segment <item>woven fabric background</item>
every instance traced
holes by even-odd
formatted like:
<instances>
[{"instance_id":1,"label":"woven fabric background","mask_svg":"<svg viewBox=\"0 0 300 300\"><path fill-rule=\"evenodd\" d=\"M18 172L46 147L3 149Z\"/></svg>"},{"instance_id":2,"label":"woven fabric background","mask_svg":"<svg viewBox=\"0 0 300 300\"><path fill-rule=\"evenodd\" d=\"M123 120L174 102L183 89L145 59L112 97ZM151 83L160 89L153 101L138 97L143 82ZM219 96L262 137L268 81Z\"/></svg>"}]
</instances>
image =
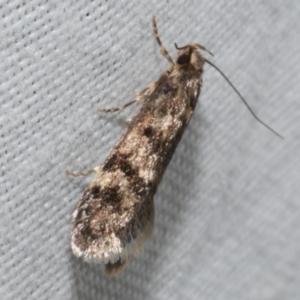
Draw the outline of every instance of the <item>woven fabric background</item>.
<instances>
[{"instance_id":1,"label":"woven fabric background","mask_svg":"<svg viewBox=\"0 0 300 300\"><path fill-rule=\"evenodd\" d=\"M300 291L300 158L300 64L300 2L291 0L259 1L214 1L114 1L2 0L0 4L0 96L1 102L0 125L1 146L0 273L0 299L88 299L173 299L299 299ZM106 115L96 113L97 108L118 106L134 99L131 90L140 91L159 76L168 66L168 62L161 56L152 32L151 17L157 15L158 26L162 41L173 57L176 53L174 42L181 46L191 41L205 45L216 55L211 60L221 68L245 97L258 116L286 138L281 140L256 121L224 79L211 67L205 66L202 91L195 114L169 166L155 199L156 211L153 239L146 244L143 254L133 260L118 278L106 278L102 265L86 264L72 255L70 248L70 216L77 202L92 177L74 178L66 176L65 170L86 170L102 163L126 126L126 119L135 114L139 106L132 106L121 113Z\"/></svg>"}]
</instances>

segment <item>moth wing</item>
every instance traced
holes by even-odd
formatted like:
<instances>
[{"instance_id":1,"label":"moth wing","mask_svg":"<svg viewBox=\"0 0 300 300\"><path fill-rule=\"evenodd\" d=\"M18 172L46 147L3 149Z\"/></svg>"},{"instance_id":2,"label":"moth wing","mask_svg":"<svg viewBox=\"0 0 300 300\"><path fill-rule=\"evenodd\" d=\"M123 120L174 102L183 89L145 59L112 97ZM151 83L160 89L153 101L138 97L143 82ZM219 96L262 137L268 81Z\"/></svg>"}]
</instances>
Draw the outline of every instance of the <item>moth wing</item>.
<instances>
[{"instance_id":1,"label":"moth wing","mask_svg":"<svg viewBox=\"0 0 300 300\"><path fill-rule=\"evenodd\" d=\"M153 194L149 195L142 201L135 201L127 195L121 200L116 198L116 203L112 203L113 196L117 198L113 191L105 190L102 191L94 187L86 190L73 213L72 220L72 237L71 246L74 254L79 257L83 257L84 260L89 262L106 263L106 274L113 275L120 273L125 267L132 255L137 255L142 251L145 241L151 237L154 217L154 211ZM110 201L107 201L109 197Z\"/></svg>"}]
</instances>

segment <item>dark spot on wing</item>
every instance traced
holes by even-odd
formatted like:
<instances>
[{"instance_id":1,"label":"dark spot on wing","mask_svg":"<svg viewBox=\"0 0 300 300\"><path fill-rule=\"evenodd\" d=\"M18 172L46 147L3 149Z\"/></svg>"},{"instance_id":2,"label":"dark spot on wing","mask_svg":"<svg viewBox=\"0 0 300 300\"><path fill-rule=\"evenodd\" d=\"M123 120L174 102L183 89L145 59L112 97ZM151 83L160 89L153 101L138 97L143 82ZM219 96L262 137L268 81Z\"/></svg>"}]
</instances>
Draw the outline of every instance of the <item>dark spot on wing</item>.
<instances>
[{"instance_id":1,"label":"dark spot on wing","mask_svg":"<svg viewBox=\"0 0 300 300\"><path fill-rule=\"evenodd\" d=\"M117 155L115 154L113 155L109 158L106 161L103 167L103 171L107 171L111 170L112 166L114 165L117 158Z\"/></svg>"},{"instance_id":2,"label":"dark spot on wing","mask_svg":"<svg viewBox=\"0 0 300 300\"><path fill-rule=\"evenodd\" d=\"M94 196L94 197L98 197L100 195L98 195L100 191L100 187L98 186L93 186L91 190L91 194L95 195Z\"/></svg>"},{"instance_id":3,"label":"dark spot on wing","mask_svg":"<svg viewBox=\"0 0 300 300\"><path fill-rule=\"evenodd\" d=\"M155 134L155 130L150 126L149 126L145 128L144 129L144 135L149 138Z\"/></svg>"},{"instance_id":4,"label":"dark spot on wing","mask_svg":"<svg viewBox=\"0 0 300 300\"><path fill-rule=\"evenodd\" d=\"M126 176L130 177L135 176L137 172L132 167L129 161L125 159L120 159L119 164L120 169Z\"/></svg>"},{"instance_id":5,"label":"dark spot on wing","mask_svg":"<svg viewBox=\"0 0 300 300\"><path fill-rule=\"evenodd\" d=\"M100 191L100 192L99 196L104 203L111 204L117 204L121 202L122 198L122 197L119 192L119 187L117 186L113 187L107 188L109 187L107 187Z\"/></svg>"}]
</instances>

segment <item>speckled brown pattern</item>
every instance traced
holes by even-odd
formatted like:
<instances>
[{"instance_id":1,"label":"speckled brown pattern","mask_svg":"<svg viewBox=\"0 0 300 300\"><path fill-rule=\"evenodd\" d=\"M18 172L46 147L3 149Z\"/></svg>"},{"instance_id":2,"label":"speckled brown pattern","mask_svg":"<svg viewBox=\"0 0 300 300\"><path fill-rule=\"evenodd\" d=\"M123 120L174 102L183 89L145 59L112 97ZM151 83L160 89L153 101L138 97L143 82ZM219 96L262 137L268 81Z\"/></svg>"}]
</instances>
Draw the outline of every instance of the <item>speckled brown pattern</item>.
<instances>
[{"instance_id":1,"label":"speckled brown pattern","mask_svg":"<svg viewBox=\"0 0 300 300\"><path fill-rule=\"evenodd\" d=\"M87 261L105 262L107 274L116 274L122 271L132 255L138 254L142 249L144 243L151 235L154 213L153 197L171 158L194 111L201 88L204 59L198 51L199 45L193 43L181 48L174 63L159 40L154 18L153 23L156 37L161 47L161 53L171 62L171 66L161 75L159 79L137 96L137 101L142 101L143 105L130 123L117 144L111 151L102 168L97 167L95 177L77 205L72 217L72 250L75 255L83 258ZM115 109L105 111L115 111Z\"/></svg>"}]
</instances>

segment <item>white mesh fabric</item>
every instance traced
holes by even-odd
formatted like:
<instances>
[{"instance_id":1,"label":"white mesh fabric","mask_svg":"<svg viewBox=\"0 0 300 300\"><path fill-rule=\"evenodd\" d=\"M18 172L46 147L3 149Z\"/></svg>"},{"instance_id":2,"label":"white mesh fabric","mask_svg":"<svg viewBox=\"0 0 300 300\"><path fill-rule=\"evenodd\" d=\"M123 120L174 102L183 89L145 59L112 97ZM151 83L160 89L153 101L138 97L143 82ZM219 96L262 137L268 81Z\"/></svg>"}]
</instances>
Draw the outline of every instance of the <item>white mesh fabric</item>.
<instances>
[{"instance_id":1,"label":"white mesh fabric","mask_svg":"<svg viewBox=\"0 0 300 300\"><path fill-rule=\"evenodd\" d=\"M92 1L2 0L0 4L0 82L1 108L0 121L1 143L0 276L0 291L1 299L208 299L297 299L300 293L299 226L299 150L300 146L299 57L300 4L296 1L189 1ZM133 99L132 89L140 91L159 76L168 67L168 62L161 56L152 32L151 16L157 14L158 27L162 41L173 57L176 53L173 43L182 46L192 41L204 45L216 55L211 59L225 72L260 117L284 136L285 140L279 139L255 120L228 85L215 70L206 65L203 77L203 88L195 114L164 177L155 199L156 212L153 239L147 243L142 255L132 260L122 275L116 278L105 278L103 266L86 264L73 257L70 248L70 217L73 209L91 178L70 178L64 173L67 168L75 171L89 169L102 163L126 125L125 120L137 111L138 106L132 106L121 114L99 115L96 108L118 106Z\"/></svg>"}]
</instances>

